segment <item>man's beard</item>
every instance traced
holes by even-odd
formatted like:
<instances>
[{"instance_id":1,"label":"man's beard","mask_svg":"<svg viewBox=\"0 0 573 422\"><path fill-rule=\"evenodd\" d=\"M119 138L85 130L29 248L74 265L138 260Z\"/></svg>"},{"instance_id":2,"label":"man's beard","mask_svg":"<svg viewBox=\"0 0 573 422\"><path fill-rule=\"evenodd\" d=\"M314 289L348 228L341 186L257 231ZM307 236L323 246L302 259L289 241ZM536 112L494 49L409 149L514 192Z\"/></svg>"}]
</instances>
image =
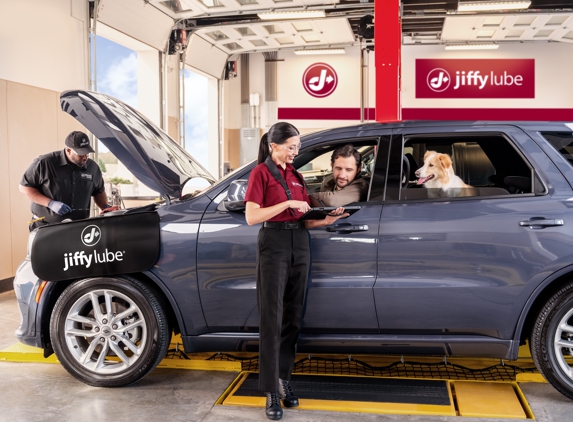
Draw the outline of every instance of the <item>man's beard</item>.
<instances>
[{"instance_id":1,"label":"man's beard","mask_svg":"<svg viewBox=\"0 0 573 422\"><path fill-rule=\"evenodd\" d=\"M87 164L87 159L84 160L78 157L74 157L73 154L70 158L70 161L74 164L80 167L85 167L86 162Z\"/></svg>"},{"instance_id":2,"label":"man's beard","mask_svg":"<svg viewBox=\"0 0 573 422\"><path fill-rule=\"evenodd\" d=\"M344 185L341 186L339 183L339 179L336 179L335 182L335 187L338 189L342 189L347 186L348 186L350 182L346 181L348 180L343 181L345 182Z\"/></svg>"}]
</instances>

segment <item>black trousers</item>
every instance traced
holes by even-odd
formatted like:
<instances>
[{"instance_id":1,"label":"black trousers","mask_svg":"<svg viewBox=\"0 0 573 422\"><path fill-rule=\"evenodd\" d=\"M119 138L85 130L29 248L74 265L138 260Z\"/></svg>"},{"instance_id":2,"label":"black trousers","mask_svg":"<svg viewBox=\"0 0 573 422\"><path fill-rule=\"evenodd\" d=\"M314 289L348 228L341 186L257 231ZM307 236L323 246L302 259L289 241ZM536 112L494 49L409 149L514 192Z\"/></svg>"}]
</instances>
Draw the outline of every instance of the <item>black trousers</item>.
<instances>
[{"instance_id":1,"label":"black trousers","mask_svg":"<svg viewBox=\"0 0 573 422\"><path fill-rule=\"evenodd\" d=\"M282 230L262 227L258 236L257 267L257 295L260 320L259 337L259 390L263 392L279 391L279 378L289 380L293 369L296 352L296 345L301 328L306 287L310 264L310 249L307 229Z\"/></svg>"}]
</instances>

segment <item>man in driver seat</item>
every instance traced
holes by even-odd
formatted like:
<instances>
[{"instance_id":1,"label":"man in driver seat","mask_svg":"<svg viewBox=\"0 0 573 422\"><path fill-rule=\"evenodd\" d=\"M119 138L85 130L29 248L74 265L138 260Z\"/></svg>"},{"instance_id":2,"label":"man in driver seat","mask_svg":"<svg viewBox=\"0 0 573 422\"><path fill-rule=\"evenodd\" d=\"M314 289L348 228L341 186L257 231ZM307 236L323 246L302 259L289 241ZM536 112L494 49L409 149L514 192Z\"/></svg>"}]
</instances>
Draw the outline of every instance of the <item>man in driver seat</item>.
<instances>
[{"instance_id":1,"label":"man in driver seat","mask_svg":"<svg viewBox=\"0 0 573 422\"><path fill-rule=\"evenodd\" d=\"M320 192L310 194L311 205L315 207L325 206L332 207L340 207L354 202L363 201L366 199L368 188L368 182L360 175L361 167L361 157L358 151L354 148L352 144L348 144L334 150L331 158L332 176L328 177L323 180Z\"/></svg>"}]
</instances>

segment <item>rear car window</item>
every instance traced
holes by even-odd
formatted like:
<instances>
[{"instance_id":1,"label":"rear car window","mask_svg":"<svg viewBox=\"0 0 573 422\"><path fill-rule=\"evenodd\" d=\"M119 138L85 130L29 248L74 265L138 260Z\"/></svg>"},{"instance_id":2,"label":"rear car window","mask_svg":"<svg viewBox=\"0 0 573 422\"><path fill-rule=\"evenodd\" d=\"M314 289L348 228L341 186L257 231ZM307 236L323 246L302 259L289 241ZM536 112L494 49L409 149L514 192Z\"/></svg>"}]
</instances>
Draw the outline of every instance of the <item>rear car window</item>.
<instances>
[{"instance_id":1,"label":"rear car window","mask_svg":"<svg viewBox=\"0 0 573 422\"><path fill-rule=\"evenodd\" d=\"M531 167L506 136L494 133L455 133L457 134L446 133L442 134L418 134L393 139L390 154L389 178L386 193L386 199L403 201L418 200L429 200L473 197L478 196L504 196L518 194L531 194L533 190L533 172ZM428 151L449 155L454 174L469 186L443 189L432 184L424 185L424 173L434 173L427 169L421 173L425 155Z\"/></svg>"},{"instance_id":2,"label":"rear car window","mask_svg":"<svg viewBox=\"0 0 573 422\"><path fill-rule=\"evenodd\" d=\"M573 132L540 132L540 135L544 137L569 163L569 164L573 166Z\"/></svg>"}]
</instances>

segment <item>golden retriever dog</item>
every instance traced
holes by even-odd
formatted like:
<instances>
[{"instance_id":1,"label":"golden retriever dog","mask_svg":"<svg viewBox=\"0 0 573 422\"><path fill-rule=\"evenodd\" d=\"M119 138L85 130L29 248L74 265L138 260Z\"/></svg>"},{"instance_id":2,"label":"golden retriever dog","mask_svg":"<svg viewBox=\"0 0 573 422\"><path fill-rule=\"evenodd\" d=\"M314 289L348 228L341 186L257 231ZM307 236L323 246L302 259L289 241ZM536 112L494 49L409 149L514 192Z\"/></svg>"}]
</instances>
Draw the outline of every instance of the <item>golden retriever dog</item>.
<instances>
[{"instance_id":1,"label":"golden retriever dog","mask_svg":"<svg viewBox=\"0 0 573 422\"><path fill-rule=\"evenodd\" d=\"M455 175L452 164L452 160L448 154L437 153L436 151L427 151L424 156L424 165L414 173L418 177L417 184L419 185L423 184L425 188L434 189L433 194L427 196L432 197L443 197L472 196L474 195L472 187L464 182L461 178Z\"/></svg>"}]
</instances>

